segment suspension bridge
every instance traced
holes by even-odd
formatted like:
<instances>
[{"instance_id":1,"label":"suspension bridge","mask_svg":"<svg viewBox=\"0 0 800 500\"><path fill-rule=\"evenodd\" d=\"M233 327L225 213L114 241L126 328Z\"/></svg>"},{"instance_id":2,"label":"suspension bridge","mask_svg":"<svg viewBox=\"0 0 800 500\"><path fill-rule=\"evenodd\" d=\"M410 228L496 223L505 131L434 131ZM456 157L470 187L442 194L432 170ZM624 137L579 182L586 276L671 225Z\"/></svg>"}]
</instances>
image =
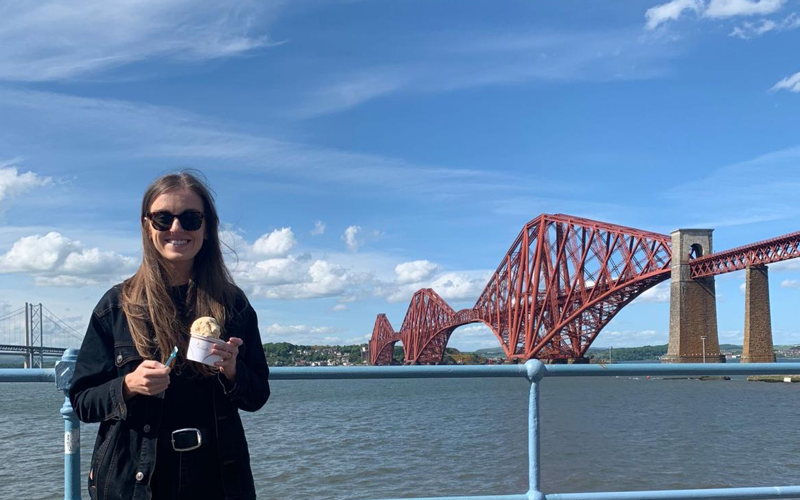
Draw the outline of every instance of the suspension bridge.
<instances>
[{"instance_id":1,"label":"suspension bridge","mask_svg":"<svg viewBox=\"0 0 800 500\"><path fill-rule=\"evenodd\" d=\"M9 355L24 356L24 364L26 368L42 368L46 357L61 357L65 350L69 348L79 348L83 337L82 333L55 314L42 304L25 303L22 308L0 315L0 355Z\"/></svg>"}]
</instances>

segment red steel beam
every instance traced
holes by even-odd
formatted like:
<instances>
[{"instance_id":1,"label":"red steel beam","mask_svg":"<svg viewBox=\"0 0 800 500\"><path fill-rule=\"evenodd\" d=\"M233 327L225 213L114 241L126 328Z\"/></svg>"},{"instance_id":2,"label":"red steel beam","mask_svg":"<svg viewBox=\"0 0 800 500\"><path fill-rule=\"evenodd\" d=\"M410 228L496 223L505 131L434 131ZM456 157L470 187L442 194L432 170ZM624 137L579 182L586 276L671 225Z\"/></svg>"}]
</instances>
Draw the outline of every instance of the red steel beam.
<instances>
[{"instance_id":1,"label":"red steel beam","mask_svg":"<svg viewBox=\"0 0 800 500\"><path fill-rule=\"evenodd\" d=\"M744 269L751 266L764 265L800 257L800 231L789 234L701 257L690 262L691 278L698 278L722 274Z\"/></svg>"}]
</instances>

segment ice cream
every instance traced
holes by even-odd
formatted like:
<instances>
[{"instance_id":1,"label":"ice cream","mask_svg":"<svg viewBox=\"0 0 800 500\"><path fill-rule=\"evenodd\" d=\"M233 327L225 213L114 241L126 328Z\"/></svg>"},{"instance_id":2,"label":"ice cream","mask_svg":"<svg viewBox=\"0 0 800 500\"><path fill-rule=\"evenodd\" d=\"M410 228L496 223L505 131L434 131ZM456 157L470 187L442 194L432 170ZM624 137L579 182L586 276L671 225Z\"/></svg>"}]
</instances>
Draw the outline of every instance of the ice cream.
<instances>
[{"instance_id":1,"label":"ice cream","mask_svg":"<svg viewBox=\"0 0 800 500\"><path fill-rule=\"evenodd\" d=\"M190 329L190 334L207 337L219 338L221 333L220 327L214 317L200 317L193 322Z\"/></svg>"},{"instance_id":2,"label":"ice cream","mask_svg":"<svg viewBox=\"0 0 800 500\"><path fill-rule=\"evenodd\" d=\"M187 354L187 359L205 364L214 367L216 362L221 361L221 357L217 354L210 354L214 344L226 344L223 340L219 339L221 332L220 326L213 317L200 317L193 322L190 329L190 336Z\"/></svg>"}]
</instances>

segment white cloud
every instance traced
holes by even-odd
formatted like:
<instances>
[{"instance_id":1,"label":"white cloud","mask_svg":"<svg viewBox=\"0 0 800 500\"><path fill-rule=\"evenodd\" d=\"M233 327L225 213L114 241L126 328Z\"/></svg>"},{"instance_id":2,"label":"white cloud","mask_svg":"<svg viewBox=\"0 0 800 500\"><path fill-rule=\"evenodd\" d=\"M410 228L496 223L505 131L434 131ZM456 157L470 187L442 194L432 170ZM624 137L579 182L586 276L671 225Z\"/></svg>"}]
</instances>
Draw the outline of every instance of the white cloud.
<instances>
[{"instance_id":1,"label":"white cloud","mask_svg":"<svg viewBox=\"0 0 800 500\"><path fill-rule=\"evenodd\" d=\"M306 289L315 295L322 296L340 292L345 289L349 276L346 270L340 266L332 264L323 260L318 260L313 263L309 269L308 274L312 281Z\"/></svg>"},{"instance_id":2,"label":"white cloud","mask_svg":"<svg viewBox=\"0 0 800 500\"><path fill-rule=\"evenodd\" d=\"M476 301L488 282L492 271L478 270L455 271L439 274L440 265L425 260L407 262L395 267L395 280L391 282L376 282L373 293L377 296L385 297L388 302L392 303L409 301L416 291L425 288L431 288L446 301Z\"/></svg>"},{"instance_id":3,"label":"white cloud","mask_svg":"<svg viewBox=\"0 0 800 500\"><path fill-rule=\"evenodd\" d=\"M98 279L85 277L64 275L60 275L56 276L35 276L34 281L35 285L41 287L54 287L73 288L97 285L101 283Z\"/></svg>"},{"instance_id":4,"label":"white cloud","mask_svg":"<svg viewBox=\"0 0 800 500\"><path fill-rule=\"evenodd\" d=\"M651 30L663 23L670 20L677 20L684 11L690 10L699 13L703 7L703 0L673 0L670 2L656 6L648 9L645 14L646 21L646 28Z\"/></svg>"},{"instance_id":5,"label":"white cloud","mask_svg":"<svg viewBox=\"0 0 800 500\"><path fill-rule=\"evenodd\" d=\"M265 234L258 238L253 246L253 251L258 254L273 257L282 257L287 255L296 244L296 239L290 227L285 227L272 231L269 235Z\"/></svg>"},{"instance_id":6,"label":"white cloud","mask_svg":"<svg viewBox=\"0 0 800 500\"><path fill-rule=\"evenodd\" d=\"M52 183L51 177L43 177L33 172L20 173L17 168L12 166L7 168L0 166L0 203L10 200L23 194L37 187L47 186ZM3 204L0 204L0 208L2 208Z\"/></svg>"},{"instance_id":7,"label":"white cloud","mask_svg":"<svg viewBox=\"0 0 800 500\"><path fill-rule=\"evenodd\" d=\"M347 227L342 236L342 238L345 242L345 244L349 250L355 252L364 243L357 238L358 233L361 231L361 227L356 225L352 225Z\"/></svg>"},{"instance_id":8,"label":"white cloud","mask_svg":"<svg viewBox=\"0 0 800 500\"><path fill-rule=\"evenodd\" d=\"M663 282L647 290L634 300L633 303L668 303L670 300L670 286L669 282Z\"/></svg>"},{"instance_id":9,"label":"white cloud","mask_svg":"<svg viewBox=\"0 0 800 500\"><path fill-rule=\"evenodd\" d=\"M381 71L377 71L373 68L368 71L352 76L346 80L340 81L329 86L315 91L309 96L308 101L296 112L299 117L308 117L335 112L350 108L383 95L396 91L405 85L407 77L395 74L389 68L385 68Z\"/></svg>"},{"instance_id":10,"label":"white cloud","mask_svg":"<svg viewBox=\"0 0 800 500\"><path fill-rule=\"evenodd\" d=\"M778 29L785 30L789 30L793 29L800 28L800 16L796 13L792 12L780 23L778 23Z\"/></svg>"},{"instance_id":11,"label":"white cloud","mask_svg":"<svg viewBox=\"0 0 800 500\"><path fill-rule=\"evenodd\" d=\"M668 335L654 330L644 330L640 331L628 330L618 331L603 329L598 336L595 345L609 347L637 347L645 345L656 345L668 342Z\"/></svg>"},{"instance_id":12,"label":"white cloud","mask_svg":"<svg viewBox=\"0 0 800 500\"><path fill-rule=\"evenodd\" d=\"M370 273L351 271L339 264L326 259L313 259L309 252L299 255L287 254L296 244L294 236L289 228L283 228L262 236L251 246L240 233L227 226L221 233L221 239L236 249L238 261L229 256L227 263L237 283L255 296L268 299L294 300L311 299L326 297L339 297L339 303L355 301L355 295L372 285L373 279ZM283 256L263 259L263 255L286 254ZM360 263L355 263L353 267L364 268Z\"/></svg>"},{"instance_id":13,"label":"white cloud","mask_svg":"<svg viewBox=\"0 0 800 500\"><path fill-rule=\"evenodd\" d=\"M266 36L250 34L265 9L262 3L227 0L199 3L176 0L148 0L121 2L97 0L68 0L63 2L46 0L41 2L13 2L4 5L0 23L0 80L21 81L41 81L69 79L152 58L161 58L183 61L201 61L235 56L269 44Z\"/></svg>"},{"instance_id":14,"label":"white cloud","mask_svg":"<svg viewBox=\"0 0 800 500\"><path fill-rule=\"evenodd\" d=\"M295 325L281 325L277 323L274 323L266 328L265 332L269 334L312 334L326 334L334 331L328 327L311 327L303 324Z\"/></svg>"},{"instance_id":15,"label":"white cloud","mask_svg":"<svg viewBox=\"0 0 800 500\"><path fill-rule=\"evenodd\" d=\"M785 279L780 284L781 289L782 288L791 289L800 289L800 281L796 280Z\"/></svg>"},{"instance_id":16,"label":"white cloud","mask_svg":"<svg viewBox=\"0 0 800 500\"><path fill-rule=\"evenodd\" d=\"M440 271L440 266L427 260L416 260L399 264L395 267L396 279L396 283L403 284L416 283L422 281L427 280Z\"/></svg>"},{"instance_id":17,"label":"white cloud","mask_svg":"<svg viewBox=\"0 0 800 500\"><path fill-rule=\"evenodd\" d=\"M800 72L796 73L777 82L770 90L772 91L785 90L792 92L800 92Z\"/></svg>"},{"instance_id":18,"label":"white cloud","mask_svg":"<svg viewBox=\"0 0 800 500\"><path fill-rule=\"evenodd\" d=\"M44 236L37 235L24 237L17 241L8 252L0 256L0 273L26 273L34 276L38 285L67 286L77 286L97 284L118 280L136 269L136 259L113 252L101 250L97 248L87 248L79 241L69 239L56 232L51 232Z\"/></svg>"},{"instance_id":19,"label":"white cloud","mask_svg":"<svg viewBox=\"0 0 800 500\"><path fill-rule=\"evenodd\" d=\"M348 309L347 305L340 303L338 304L336 304L332 309L332 311L337 311L335 312L347 310Z\"/></svg>"},{"instance_id":20,"label":"white cloud","mask_svg":"<svg viewBox=\"0 0 800 500\"><path fill-rule=\"evenodd\" d=\"M774 263L769 266L769 272L783 272L800 271L800 259L792 259Z\"/></svg>"},{"instance_id":21,"label":"white cloud","mask_svg":"<svg viewBox=\"0 0 800 500\"><path fill-rule=\"evenodd\" d=\"M746 292L746 283L741 283L739 287L740 292L743 294L747 293Z\"/></svg>"},{"instance_id":22,"label":"white cloud","mask_svg":"<svg viewBox=\"0 0 800 500\"><path fill-rule=\"evenodd\" d=\"M371 332L362 336L354 337L352 337L346 340L346 345L361 344L368 343L372 336Z\"/></svg>"},{"instance_id":23,"label":"white cloud","mask_svg":"<svg viewBox=\"0 0 800 500\"><path fill-rule=\"evenodd\" d=\"M229 225L224 223L220 225L219 235L226 261L231 269L235 269L242 260L246 260L250 258L252 253L252 248L241 235Z\"/></svg>"},{"instance_id":24,"label":"white cloud","mask_svg":"<svg viewBox=\"0 0 800 500\"><path fill-rule=\"evenodd\" d=\"M779 22L768 19L762 19L757 22L744 22L741 26L735 27L729 36L736 37L746 40L752 39L763 35L771 31L786 31L800 28L800 17L795 13L790 13L786 18Z\"/></svg>"},{"instance_id":25,"label":"white cloud","mask_svg":"<svg viewBox=\"0 0 800 500\"><path fill-rule=\"evenodd\" d=\"M785 3L785 0L710 0L710 1L704 13L704 17L716 18L740 16L763 15L771 14L781 9Z\"/></svg>"},{"instance_id":26,"label":"white cloud","mask_svg":"<svg viewBox=\"0 0 800 500\"><path fill-rule=\"evenodd\" d=\"M719 339L720 343L729 343L742 345L743 341L743 331L739 330L728 330L724 331L719 331Z\"/></svg>"},{"instance_id":27,"label":"white cloud","mask_svg":"<svg viewBox=\"0 0 800 500\"><path fill-rule=\"evenodd\" d=\"M784 6L786 0L711 0L707 3L702 0L673 0L666 3L648 9L645 13L646 22L645 27L649 30L654 30L663 23L679 19L684 12L691 11L705 18L727 18L741 16L768 15L776 12ZM735 28L730 35L745 38L761 35L779 26L773 21L767 19L758 24L746 23L743 27ZM791 15L787 20L787 28L794 21Z\"/></svg>"},{"instance_id":28,"label":"white cloud","mask_svg":"<svg viewBox=\"0 0 800 500\"><path fill-rule=\"evenodd\" d=\"M398 286L394 285L388 285L382 288L379 288L376 292L377 295L385 296L387 301L391 303L404 302L410 300L414 293L418 290L425 287L422 283L412 283Z\"/></svg>"},{"instance_id":29,"label":"white cloud","mask_svg":"<svg viewBox=\"0 0 800 500\"><path fill-rule=\"evenodd\" d=\"M455 348L462 352L473 352L479 349L502 347L500 343L489 327L482 323L476 323L469 325L458 327L453 333L448 343L448 347Z\"/></svg>"},{"instance_id":30,"label":"white cloud","mask_svg":"<svg viewBox=\"0 0 800 500\"><path fill-rule=\"evenodd\" d=\"M745 40L755 38L773 30L778 26L774 21L764 19L757 23L746 22L741 25L743 26L734 27L733 31L728 35L732 37L737 37Z\"/></svg>"},{"instance_id":31,"label":"white cloud","mask_svg":"<svg viewBox=\"0 0 800 500\"><path fill-rule=\"evenodd\" d=\"M303 262L292 256L287 257L268 259L257 261L240 261L238 265L232 271L237 282L245 284L252 284L260 286L271 286L295 283L303 280L307 272L306 267Z\"/></svg>"},{"instance_id":32,"label":"white cloud","mask_svg":"<svg viewBox=\"0 0 800 500\"><path fill-rule=\"evenodd\" d=\"M270 342L286 342L303 345L322 345L341 344L341 338L335 335L341 330L325 326L310 326L303 324L295 324L283 325L274 323L263 329L264 339Z\"/></svg>"},{"instance_id":33,"label":"white cloud","mask_svg":"<svg viewBox=\"0 0 800 500\"><path fill-rule=\"evenodd\" d=\"M434 289L444 300L477 300L479 295L483 290L487 283L487 279L480 279L472 278L465 274L457 273L446 273L435 280L430 284L430 288Z\"/></svg>"},{"instance_id":34,"label":"white cloud","mask_svg":"<svg viewBox=\"0 0 800 500\"><path fill-rule=\"evenodd\" d=\"M269 299L281 299L288 300L321 298L341 295L362 284L369 277L348 272L342 267L324 260L315 260L302 276L298 276L291 282L271 286L257 283L252 286L253 293L258 296Z\"/></svg>"},{"instance_id":35,"label":"white cloud","mask_svg":"<svg viewBox=\"0 0 800 500\"><path fill-rule=\"evenodd\" d=\"M491 329L486 325L482 323L477 323L457 328L452 335L456 336L473 338L488 337L492 337L497 345L499 345Z\"/></svg>"},{"instance_id":36,"label":"white cloud","mask_svg":"<svg viewBox=\"0 0 800 500\"><path fill-rule=\"evenodd\" d=\"M322 221L315 221L314 225L314 229L311 230L311 234L314 235L323 235L326 229L326 224Z\"/></svg>"}]
</instances>

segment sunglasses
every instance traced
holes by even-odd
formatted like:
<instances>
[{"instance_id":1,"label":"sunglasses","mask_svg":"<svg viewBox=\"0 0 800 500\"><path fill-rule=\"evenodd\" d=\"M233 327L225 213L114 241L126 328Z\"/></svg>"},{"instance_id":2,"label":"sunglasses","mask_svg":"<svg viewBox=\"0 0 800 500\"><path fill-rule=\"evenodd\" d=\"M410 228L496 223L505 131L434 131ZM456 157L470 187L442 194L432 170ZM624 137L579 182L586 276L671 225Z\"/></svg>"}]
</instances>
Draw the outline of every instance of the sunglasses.
<instances>
[{"instance_id":1,"label":"sunglasses","mask_svg":"<svg viewBox=\"0 0 800 500\"><path fill-rule=\"evenodd\" d=\"M181 228L186 231L195 231L201 228L205 213L194 211L186 211L178 215L162 211L159 212L153 212L146 214L144 218L150 221L153 228L158 231L167 231L171 229L174 221L176 218L179 220Z\"/></svg>"}]
</instances>

